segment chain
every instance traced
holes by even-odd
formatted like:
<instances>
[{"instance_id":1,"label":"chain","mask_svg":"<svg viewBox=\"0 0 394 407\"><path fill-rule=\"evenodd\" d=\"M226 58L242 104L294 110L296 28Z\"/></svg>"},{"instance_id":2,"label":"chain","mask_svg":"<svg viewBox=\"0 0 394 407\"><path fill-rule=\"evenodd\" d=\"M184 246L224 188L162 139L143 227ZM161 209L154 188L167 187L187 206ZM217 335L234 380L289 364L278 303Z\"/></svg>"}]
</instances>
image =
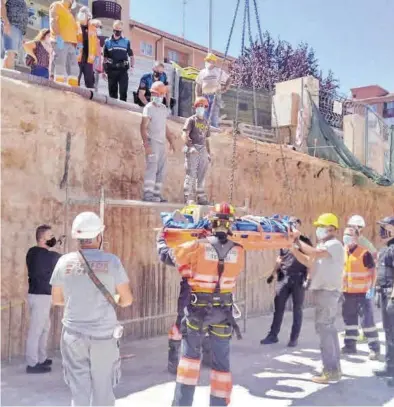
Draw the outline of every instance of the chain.
<instances>
[{"instance_id":1,"label":"chain","mask_svg":"<svg viewBox=\"0 0 394 407\"><path fill-rule=\"evenodd\" d=\"M232 135L233 139L233 146L231 164L231 170L229 180L229 190L228 201L230 204L233 200L233 195L234 185L235 175L237 147L237 137L239 133L238 124L238 118L236 115L236 118L233 123L233 131Z\"/></svg>"},{"instance_id":2,"label":"chain","mask_svg":"<svg viewBox=\"0 0 394 407\"><path fill-rule=\"evenodd\" d=\"M294 195L292 185L289 180L286 162L285 154L284 154L282 142L280 142L279 145L280 149L281 159L285 176L285 190L286 188L290 208L293 212L294 202L294 198L293 200ZM255 14L258 30L260 40L262 46L263 43L263 38L260 21L259 14L257 6L257 1L253 0ZM272 106L275 122L275 135L278 143L280 140L277 113L274 98L272 100ZM273 88L270 75L269 77L268 84L269 92L272 98L273 98Z\"/></svg>"}]
</instances>

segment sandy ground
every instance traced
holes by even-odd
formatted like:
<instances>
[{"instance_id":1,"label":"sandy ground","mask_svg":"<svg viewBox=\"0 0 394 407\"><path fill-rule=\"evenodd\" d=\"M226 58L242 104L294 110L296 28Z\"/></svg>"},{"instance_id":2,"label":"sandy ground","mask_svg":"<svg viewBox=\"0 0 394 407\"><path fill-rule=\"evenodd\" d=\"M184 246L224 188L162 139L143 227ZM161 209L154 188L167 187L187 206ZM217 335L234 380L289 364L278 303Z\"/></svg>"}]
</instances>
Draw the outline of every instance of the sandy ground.
<instances>
[{"instance_id":1,"label":"sandy ground","mask_svg":"<svg viewBox=\"0 0 394 407\"><path fill-rule=\"evenodd\" d=\"M380 362L367 360L368 348L366 344L359 345L359 354L345 357L342 362L343 378L338 384L320 385L309 381L315 372L321 368L318 341L314 331L312 310L306 310L302 334L297 348L286 348L291 322L291 314L286 314L278 345L260 346L259 341L268 331L272 317L266 316L250 319L242 341L232 341L232 366L234 385L231 407L260 407L264 405L269 407L290 406L394 406L394 388L387 386L385 380L373 377L372 369L384 365ZM135 354L134 358L124 360L122 381L116 390L116 406L142 406L157 407L170 406L175 385L174 377L166 372L167 344L166 336L152 339L123 343L121 349L122 354ZM21 359L2 365L1 391L2 405L24 406L29 405L43 406L48 405L57 406L70 405L70 394L63 381L60 354L55 353L52 373L41 375L26 375L24 361ZM204 369L201 374L200 385L196 390L194 406L207 406L209 398L209 370ZM379 322L379 333L382 344L384 336Z\"/></svg>"}]
</instances>

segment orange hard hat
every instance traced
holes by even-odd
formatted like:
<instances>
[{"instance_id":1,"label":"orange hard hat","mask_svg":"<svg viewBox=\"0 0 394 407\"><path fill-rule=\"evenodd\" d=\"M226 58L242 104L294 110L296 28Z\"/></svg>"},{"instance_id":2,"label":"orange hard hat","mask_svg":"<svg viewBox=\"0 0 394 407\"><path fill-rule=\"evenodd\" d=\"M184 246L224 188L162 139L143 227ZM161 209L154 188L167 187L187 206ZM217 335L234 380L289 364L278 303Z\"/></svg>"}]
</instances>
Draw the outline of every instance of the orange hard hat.
<instances>
[{"instance_id":1,"label":"orange hard hat","mask_svg":"<svg viewBox=\"0 0 394 407\"><path fill-rule=\"evenodd\" d=\"M202 97L197 97L194 103L194 107L196 108L198 106L203 105L204 107L208 107L209 105L208 100L204 97L200 96Z\"/></svg>"},{"instance_id":2,"label":"orange hard hat","mask_svg":"<svg viewBox=\"0 0 394 407\"><path fill-rule=\"evenodd\" d=\"M153 83L151 87L150 92L154 92L160 94L158 95L163 95L167 93L167 88L164 84L164 83L160 81L157 81Z\"/></svg>"}]
</instances>

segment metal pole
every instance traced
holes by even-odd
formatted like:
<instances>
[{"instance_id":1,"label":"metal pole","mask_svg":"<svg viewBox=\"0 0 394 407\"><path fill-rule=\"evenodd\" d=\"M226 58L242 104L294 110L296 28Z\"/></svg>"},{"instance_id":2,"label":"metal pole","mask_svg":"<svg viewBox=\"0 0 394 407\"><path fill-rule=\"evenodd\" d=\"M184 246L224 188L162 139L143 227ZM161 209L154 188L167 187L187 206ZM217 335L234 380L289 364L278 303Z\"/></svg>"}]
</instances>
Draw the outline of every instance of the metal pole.
<instances>
[{"instance_id":1,"label":"metal pole","mask_svg":"<svg viewBox=\"0 0 394 407\"><path fill-rule=\"evenodd\" d=\"M301 94L300 113L300 121L301 119L300 128L301 140L303 144L304 137L303 133L304 129L304 79L302 76L301 81Z\"/></svg>"},{"instance_id":2,"label":"metal pole","mask_svg":"<svg viewBox=\"0 0 394 407\"><path fill-rule=\"evenodd\" d=\"M369 122L368 124L369 118L369 110L368 106L365 106L365 120L364 139L364 163L367 167L368 163L368 134Z\"/></svg>"},{"instance_id":3,"label":"metal pole","mask_svg":"<svg viewBox=\"0 0 394 407\"><path fill-rule=\"evenodd\" d=\"M209 53L212 52L212 1L214 0L209 0L209 23L208 30L209 34L208 51Z\"/></svg>"},{"instance_id":4,"label":"metal pole","mask_svg":"<svg viewBox=\"0 0 394 407\"><path fill-rule=\"evenodd\" d=\"M183 0L183 8L182 25L182 37L184 40L185 36L185 28L186 12L186 8L187 0Z\"/></svg>"}]
</instances>

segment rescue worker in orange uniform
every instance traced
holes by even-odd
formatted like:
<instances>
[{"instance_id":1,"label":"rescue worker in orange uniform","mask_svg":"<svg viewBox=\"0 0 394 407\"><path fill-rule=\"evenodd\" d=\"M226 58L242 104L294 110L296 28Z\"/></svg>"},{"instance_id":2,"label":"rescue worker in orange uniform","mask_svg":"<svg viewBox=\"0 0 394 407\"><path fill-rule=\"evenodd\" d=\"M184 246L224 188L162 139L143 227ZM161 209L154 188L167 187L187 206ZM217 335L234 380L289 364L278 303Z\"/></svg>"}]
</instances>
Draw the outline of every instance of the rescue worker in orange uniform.
<instances>
[{"instance_id":1,"label":"rescue worker in orange uniform","mask_svg":"<svg viewBox=\"0 0 394 407\"><path fill-rule=\"evenodd\" d=\"M372 360L378 360L380 352L380 347L377 329L375 325L374 319L372 302L370 300L370 293L374 291L376 279L375 263L372 254L366 249L358 244L359 232L356 228L347 227L344 232L343 240L345 247L345 264L343 278L343 287L344 301L342 305L342 313L345 324L345 336L344 341L345 345L342 349L342 353L349 354L357 354L356 344L358 337L358 316L360 310L361 312L361 324L365 335L367 339L370 352L369 358Z\"/></svg>"},{"instance_id":2,"label":"rescue worker in orange uniform","mask_svg":"<svg viewBox=\"0 0 394 407\"><path fill-rule=\"evenodd\" d=\"M164 230L158 235L157 244L158 253L162 262L166 264L177 268L183 278L187 278L191 290L190 299L181 327L182 335L182 355L178 366L173 406L192 406L194 393L199 378L201 359L201 344L204 336L208 332L211 344L212 360L210 406L225 406L229 404L232 388L232 381L229 358L230 350L230 341L233 329L240 340L241 334L232 314L233 302L233 297L232 293L236 284L236 279L243 269L245 255L243 247L228 238L231 233L231 228L234 221L234 210L232 206L226 203L216 204L211 219L213 236L185 243L173 249L169 248L166 243Z\"/></svg>"}]
</instances>

